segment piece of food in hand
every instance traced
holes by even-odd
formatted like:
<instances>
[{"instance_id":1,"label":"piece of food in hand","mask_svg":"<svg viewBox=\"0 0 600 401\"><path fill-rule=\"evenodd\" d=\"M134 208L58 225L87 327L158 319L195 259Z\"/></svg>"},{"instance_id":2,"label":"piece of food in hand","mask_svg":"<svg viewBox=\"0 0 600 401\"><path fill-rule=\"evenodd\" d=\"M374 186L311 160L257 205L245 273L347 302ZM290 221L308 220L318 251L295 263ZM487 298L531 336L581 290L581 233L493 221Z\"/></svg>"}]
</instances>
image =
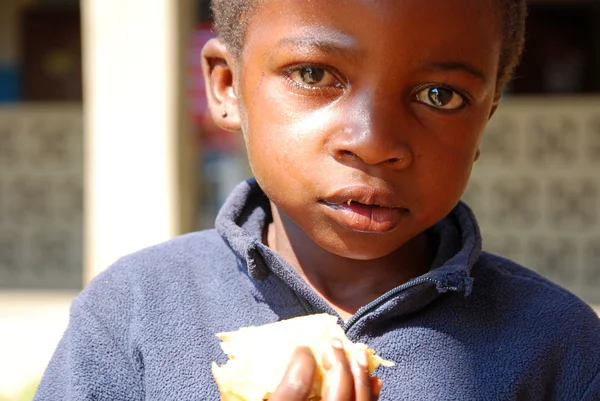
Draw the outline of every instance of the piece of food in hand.
<instances>
[{"instance_id":1,"label":"piece of food in hand","mask_svg":"<svg viewBox=\"0 0 600 401\"><path fill-rule=\"evenodd\" d=\"M326 314L319 314L300 317L256 327L246 327L234 332L218 333L217 337L222 340L221 347L230 359L225 365L219 366L213 361L212 368L213 376L220 390L222 401L259 401L268 400L281 381L295 349L300 346L308 346L312 351L318 364L310 400L320 400L323 378L326 371L323 367L325 353L330 352L332 340L337 338L342 341L345 350L349 358L354 358L357 352L366 350L369 357L369 373L371 373L380 365L387 367L394 366L393 362L385 360L375 354L374 350L361 343L352 343L346 336L342 328L338 325L336 317Z\"/></svg>"}]
</instances>

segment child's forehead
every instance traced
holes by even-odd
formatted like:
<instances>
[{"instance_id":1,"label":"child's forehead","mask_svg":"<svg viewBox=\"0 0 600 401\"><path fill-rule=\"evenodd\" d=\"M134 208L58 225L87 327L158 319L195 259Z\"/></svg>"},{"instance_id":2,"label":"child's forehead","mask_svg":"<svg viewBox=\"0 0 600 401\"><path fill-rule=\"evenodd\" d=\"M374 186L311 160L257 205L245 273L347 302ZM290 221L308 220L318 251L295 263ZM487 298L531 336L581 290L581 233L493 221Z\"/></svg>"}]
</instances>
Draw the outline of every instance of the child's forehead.
<instances>
[{"instance_id":1,"label":"child's forehead","mask_svg":"<svg viewBox=\"0 0 600 401\"><path fill-rule=\"evenodd\" d=\"M370 27L375 35L381 37L385 36L385 22L395 21L399 25L408 19L420 21L423 25L433 25L450 22L464 27L466 32L472 27L483 24L493 30L500 26L498 22L501 15L499 8L500 0L256 0L256 7L253 11L249 23L255 22L261 25L275 25L285 21L294 23L285 24L283 31L297 35L308 34L313 34L304 29L307 25L324 28L362 25ZM413 39L418 40L418 36Z\"/></svg>"},{"instance_id":2,"label":"child's forehead","mask_svg":"<svg viewBox=\"0 0 600 401\"><path fill-rule=\"evenodd\" d=\"M246 39L268 40L272 45L274 36L297 46L321 38L339 43L349 42L350 47L359 47L376 48L380 43L389 51L403 47L426 46L433 52L453 52L452 48L457 46L463 48L482 45L497 48L501 43L501 35L497 0L312 0L262 0L255 11L248 27ZM261 31L263 35L255 34Z\"/></svg>"}]
</instances>

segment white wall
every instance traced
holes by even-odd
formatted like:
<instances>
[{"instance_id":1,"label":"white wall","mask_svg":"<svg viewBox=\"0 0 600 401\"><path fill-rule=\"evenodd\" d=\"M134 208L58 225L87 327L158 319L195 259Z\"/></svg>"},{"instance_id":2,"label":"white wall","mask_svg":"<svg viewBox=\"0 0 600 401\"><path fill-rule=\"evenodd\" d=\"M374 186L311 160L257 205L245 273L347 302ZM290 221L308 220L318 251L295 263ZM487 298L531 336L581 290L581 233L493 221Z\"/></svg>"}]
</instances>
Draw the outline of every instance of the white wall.
<instances>
[{"instance_id":1,"label":"white wall","mask_svg":"<svg viewBox=\"0 0 600 401\"><path fill-rule=\"evenodd\" d=\"M171 0L149 1L145 0L83 0L83 13L84 73L84 105L86 140L86 266L89 278L104 269L122 255L168 239L178 232L178 188L176 178L177 98L177 50L175 44L177 32L176 3Z\"/></svg>"}]
</instances>

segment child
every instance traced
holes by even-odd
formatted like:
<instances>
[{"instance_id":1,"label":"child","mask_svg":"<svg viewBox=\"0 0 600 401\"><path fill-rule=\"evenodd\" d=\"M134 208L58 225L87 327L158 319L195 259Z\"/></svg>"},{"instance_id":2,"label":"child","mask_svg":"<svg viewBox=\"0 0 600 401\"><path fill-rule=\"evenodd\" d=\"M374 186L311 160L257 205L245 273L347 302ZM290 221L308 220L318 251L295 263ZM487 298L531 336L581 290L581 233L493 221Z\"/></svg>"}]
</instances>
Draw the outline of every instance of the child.
<instances>
[{"instance_id":1,"label":"child","mask_svg":"<svg viewBox=\"0 0 600 401\"><path fill-rule=\"evenodd\" d=\"M255 179L238 185L217 217L215 230L190 234L126 257L95 279L73 303L70 324L38 389L37 400L219 400L219 394L210 372L211 361L226 362L215 333L323 311L338 316L350 340L367 343L397 366L376 371L383 384L379 400L600 400L600 320L588 306L565 290L515 263L481 251L481 239L475 219L468 207L459 202L476 158L482 133L520 56L524 34L524 0L215 0L213 7L221 38L209 41L202 53L210 108L218 126L243 133ZM357 361L350 361L334 346L325 400L375 400L381 383L367 378ZM315 358L305 349L298 349L273 400L304 400L312 378Z\"/></svg>"}]
</instances>

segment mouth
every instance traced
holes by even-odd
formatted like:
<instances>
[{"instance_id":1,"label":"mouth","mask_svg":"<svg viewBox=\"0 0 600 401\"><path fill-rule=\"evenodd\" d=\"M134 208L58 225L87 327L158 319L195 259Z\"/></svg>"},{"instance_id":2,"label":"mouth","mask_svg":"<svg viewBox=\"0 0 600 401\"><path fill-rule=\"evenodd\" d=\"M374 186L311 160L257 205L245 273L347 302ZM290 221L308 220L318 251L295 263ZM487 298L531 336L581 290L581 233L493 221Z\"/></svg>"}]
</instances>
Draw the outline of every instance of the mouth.
<instances>
[{"instance_id":1,"label":"mouth","mask_svg":"<svg viewBox=\"0 0 600 401\"><path fill-rule=\"evenodd\" d=\"M354 231L374 233L381 233L388 232L398 227L403 217L409 213L408 209L400 205L394 198L394 194L388 191L378 190L372 187L360 186L348 187L318 201L326 208L326 213L342 226L346 228Z\"/></svg>"},{"instance_id":2,"label":"mouth","mask_svg":"<svg viewBox=\"0 0 600 401\"><path fill-rule=\"evenodd\" d=\"M388 206L371 203L365 203L356 201L356 200L349 199L343 202L332 202L325 200L321 202L332 207L342 206L347 205L348 207L360 205L365 206L381 208L387 208L392 209L397 207L392 206Z\"/></svg>"}]
</instances>

